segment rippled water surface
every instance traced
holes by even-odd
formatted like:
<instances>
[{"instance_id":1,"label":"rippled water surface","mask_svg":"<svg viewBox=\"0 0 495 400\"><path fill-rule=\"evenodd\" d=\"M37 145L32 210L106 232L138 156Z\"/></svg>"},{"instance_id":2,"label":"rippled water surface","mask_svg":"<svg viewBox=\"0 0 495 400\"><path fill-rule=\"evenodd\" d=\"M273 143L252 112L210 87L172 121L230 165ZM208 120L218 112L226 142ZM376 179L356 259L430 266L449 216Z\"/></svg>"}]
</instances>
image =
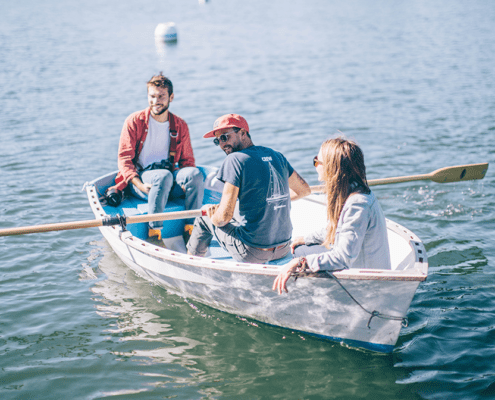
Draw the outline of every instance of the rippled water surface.
<instances>
[{"instance_id":1,"label":"rippled water surface","mask_svg":"<svg viewBox=\"0 0 495 400\"><path fill-rule=\"evenodd\" d=\"M447 166L495 161L495 3L487 0L460 1L333 1L319 0L269 1L212 0L204 4L191 0L153 2L75 0L3 2L0 7L0 131L1 139L0 228L94 218L81 189L84 183L116 168L116 153L121 127L127 114L146 107L146 80L161 70L174 81L175 99L170 109L188 121L198 164L220 165L224 155L202 136L223 113L238 112L247 118L255 143L280 150L311 185L318 182L311 161L322 141L339 130L357 141L364 150L369 178L422 174ZM226 314L184 299L152 285L128 270L110 250L97 229L92 229L0 238L0 399L52 398L303 399L474 399L495 397L495 322L494 279L495 255L494 168L492 164L484 180L442 185L425 181L374 187L387 217L414 231L426 244L430 266L429 280L421 284L408 312L409 326L403 329L394 353L386 356L344 347ZM155 44L153 33L158 22L175 21L180 36L177 45Z\"/></svg>"}]
</instances>

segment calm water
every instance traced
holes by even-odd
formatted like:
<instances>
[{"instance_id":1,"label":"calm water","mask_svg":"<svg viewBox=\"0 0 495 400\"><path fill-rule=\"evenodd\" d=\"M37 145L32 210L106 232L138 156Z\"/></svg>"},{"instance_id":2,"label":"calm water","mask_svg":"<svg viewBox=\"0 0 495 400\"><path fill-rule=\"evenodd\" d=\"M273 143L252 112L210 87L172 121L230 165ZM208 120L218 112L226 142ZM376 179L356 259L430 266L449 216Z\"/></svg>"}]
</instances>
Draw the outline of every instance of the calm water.
<instances>
[{"instance_id":1,"label":"calm water","mask_svg":"<svg viewBox=\"0 0 495 400\"><path fill-rule=\"evenodd\" d=\"M237 112L247 117L255 143L281 150L310 184L317 184L311 161L321 142L339 130L358 141L364 150L370 178L427 173L445 166L484 162L492 163L485 180L451 184L420 182L375 187L386 216L411 229L425 242L430 262L430 278L420 286L408 313L410 324L402 332L393 355L386 356L350 349L226 314L183 299L150 284L127 269L109 249L97 229L0 238L0 399L174 398L179 399L473 399L495 397L495 303L494 298L495 222L495 3L491 1L331 1L323 0L265 1L213 0L203 6L194 0L152 2L107 0L13 1L0 4L0 130L1 140L0 228L94 218L81 189L84 183L116 168L116 153L121 127L127 115L146 106L146 81L159 70L172 77L176 94L171 109L188 122L198 163L220 165L224 155L202 136L222 113ZM176 46L155 45L153 33L158 22L176 22L180 37Z\"/></svg>"}]
</instances>

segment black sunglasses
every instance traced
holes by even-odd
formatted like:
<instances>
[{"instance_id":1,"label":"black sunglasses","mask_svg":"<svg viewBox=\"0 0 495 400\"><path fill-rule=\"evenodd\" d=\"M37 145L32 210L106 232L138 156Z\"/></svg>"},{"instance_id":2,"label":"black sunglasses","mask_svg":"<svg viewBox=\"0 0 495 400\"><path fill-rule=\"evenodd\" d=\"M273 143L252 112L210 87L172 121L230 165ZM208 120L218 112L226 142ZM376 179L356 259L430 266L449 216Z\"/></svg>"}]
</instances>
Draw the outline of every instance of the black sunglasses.
<instances>
[{"instance_id":1,"label":"black sunglasses","mask_svg":"<svg viewBox=\"0 0 495 400\"><path fill-rule=\"evenodd\" d=\"M313 165L315 168L319 165L318 164L324 165L323 164L318 158L318 156L314 156L313 161Z\"/></svg>"},{"instance_id":2,"label":"black sunglasses","mask_svg":"<svg viewBox=\"0 0 495 400\"><path fill-rule=\"evenodd\" d=\"M219 137L214 139L213 142L216 146L219 146L220 142L224 143L228 141L229 139L228 134L229 136L232 132L229 133L220 135Z\"/></svg>"}]
</instances>

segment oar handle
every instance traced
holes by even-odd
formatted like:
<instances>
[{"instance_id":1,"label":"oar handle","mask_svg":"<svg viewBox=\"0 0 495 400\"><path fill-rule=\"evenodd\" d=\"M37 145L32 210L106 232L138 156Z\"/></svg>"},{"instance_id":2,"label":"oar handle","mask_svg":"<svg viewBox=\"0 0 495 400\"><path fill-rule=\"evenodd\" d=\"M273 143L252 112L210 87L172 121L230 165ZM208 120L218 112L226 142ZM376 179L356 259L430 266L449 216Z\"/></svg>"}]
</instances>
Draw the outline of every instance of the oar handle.
<instances>
[{"instance_id":1,"label":"oar handle","mask_svg":"<svg viewBox=\"0 0 495 400\"><path fill-rule=\"evenodd\" d=\"M197 217L206 216L206 211L200 209L198 210L193 210L172 212L151 214L132 216L126 217L126 224L149 222L154 221L161 221L172 220L193 218Z\"/></svg>"}]
</instances>

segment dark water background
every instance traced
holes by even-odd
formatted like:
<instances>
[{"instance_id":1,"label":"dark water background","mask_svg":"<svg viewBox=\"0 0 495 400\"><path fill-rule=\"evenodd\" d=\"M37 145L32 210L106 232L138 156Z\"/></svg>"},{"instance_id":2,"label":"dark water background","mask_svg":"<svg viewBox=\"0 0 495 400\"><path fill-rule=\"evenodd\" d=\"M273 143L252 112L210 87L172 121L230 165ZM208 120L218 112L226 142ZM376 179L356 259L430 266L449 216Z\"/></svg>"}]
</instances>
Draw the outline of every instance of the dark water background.
<instances>
[{"instance_id":1,"label":"dark water background","mask_svg":"<svg viewBox=\"0 0 495 400\"><path fill-rule=\"evenodd\" d=\"M403 330L393 354L386 356L346 348L219 312L172 295L136 276L117 259L96 229L0 238L0 399L178 398L183 399L480 399L495 397L494 207L495 133L495 1L438 1L214 0L204 5L192 0L151 2L78 0L14 1L0 3L0 228L94 218L81 189L84 183L116 168L116 153L121 127L127 114L146 107L146 80L161 70L175 82L175 99L170 109L188 122L198 163L219 165L224 155L207 140L201 138L219 115L234 111L247 117L255 143L279 149L311 184L317 184L311 161L321 142L339 130L359 142L365 153L369 179L427 173L445 166L491 161L485 180L443 185L421 182L375 187L386 216L411 229L426 243L431 275L419 288L408 313L410 324ZM180 35L177 45L157 46L153 38L157 23L175 21Z\"/></svg>"}]
</instances>

